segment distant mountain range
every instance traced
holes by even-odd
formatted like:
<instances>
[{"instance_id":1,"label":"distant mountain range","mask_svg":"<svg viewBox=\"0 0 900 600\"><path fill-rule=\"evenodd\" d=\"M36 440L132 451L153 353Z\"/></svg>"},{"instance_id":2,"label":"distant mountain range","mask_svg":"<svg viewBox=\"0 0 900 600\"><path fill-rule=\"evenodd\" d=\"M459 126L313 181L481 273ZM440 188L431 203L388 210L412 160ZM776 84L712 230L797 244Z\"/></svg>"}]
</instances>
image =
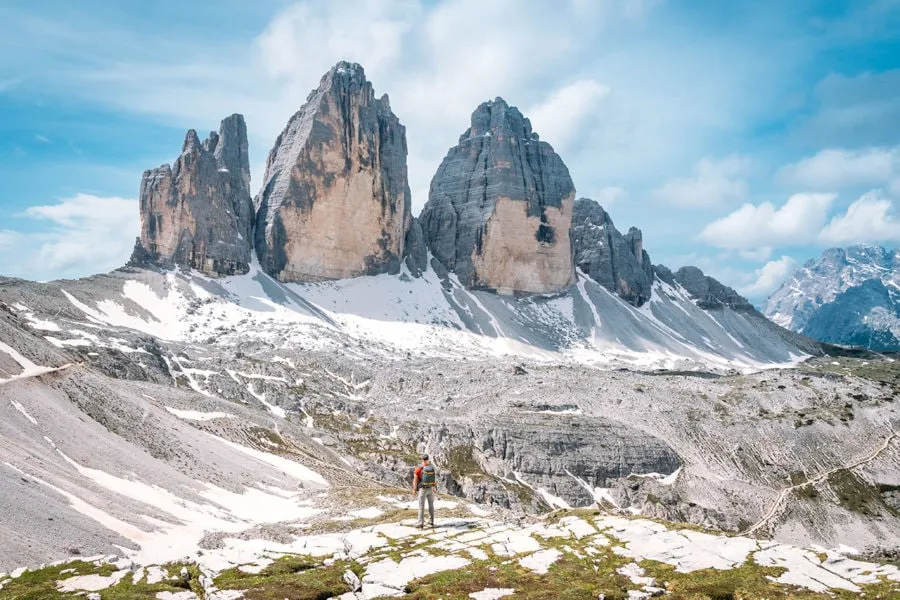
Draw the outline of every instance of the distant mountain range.
<instances>
[{"instance_id":1,"label":"distant mountain range","mask_svg":"<svg viewBox=\"0 0 900 600\"><path fill-rule=\"evenodd\" d=\"M827 249L818 260L810 260L795 272L766 302L763 312L777 324L821 341L835 344L859 346L879 351L900 351L900 251L887 249L876 245L857 245L846 248Z\"/></svg>"}]
</instances>

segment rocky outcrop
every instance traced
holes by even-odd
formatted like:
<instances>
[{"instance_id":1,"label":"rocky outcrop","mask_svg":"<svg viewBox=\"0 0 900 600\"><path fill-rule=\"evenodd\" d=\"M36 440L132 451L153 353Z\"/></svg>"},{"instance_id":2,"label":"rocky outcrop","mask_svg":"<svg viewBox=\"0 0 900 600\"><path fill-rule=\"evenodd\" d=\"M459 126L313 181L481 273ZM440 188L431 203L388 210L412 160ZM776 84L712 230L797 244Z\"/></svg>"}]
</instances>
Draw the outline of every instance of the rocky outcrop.
<instances>
[{"instance_id":1,"label":"rocky outcrop","mask_svg":"<svg viewBox=\"0 0 900 600\"><path fill-rule=\"evenodd\" d=\"M582 198L575 201L572 220L571 234L575 265L595 281L633 305L639 306L650 299L653 279L653 270L648 253L643 249L642 232L633 226L624 237L615 227L608 213L596 202L590 199Z\"/></svg>"},{"instance_id":2,"label":"rocky outcrop","mask_svg":"<svg viewBox=\"0 0 900 600\"><path fill-rule=\"evenodd\" d=\"M574 283L574 273L569 235L575 189L567 168L549 144L541 141L518 109L498 98L480 105L472 115L471 126L459 139L458 145L450 149L432 180L428 201L420 218L427 247L444 267L454 272L465 287L494 290L503 293L547 293L559 291Z\"/></svg>"},{"instance_id":3,"label":"rocky outcrop","mask_svg":"<svg viewBox=\"0 0 900 600\"><path fill-rule=\"evenodd\" d=\"M397 434L407 444L431 451L435 460L458 487L459 494L479 502L530 511L540 507L538 489L543 489L575 506L587 506L595 501L589 489L610 487L618 479L637 473L670 474L681 466L681 460L673 449L656 437L605 418L570 414L553 414L549 407L528 403L521 408L538 412L520 412L498 416L484 416L475 424L448 420L435 424L406 427Z\"/></svg>"},{"instance_id":4,"label":"rocky outcrop","mask_svg":"<svg viewBox=\"0 0 900 600\"><path fill-rule=\"evenodd\" d=\"M660 279L669 283L675 282L683 287L697 303L700 308L707 309L714 309L726 307L736 310L757 312L747 299L733 289L704 274L702 270L693 266L683 267L673 274L669 269L661 266L653 266Z\"/></svg>"},{"instance_id":5,"label":"rocky outcrop","mask_svg":"<svg viewBox=\"0 0 900 600\"><path fill-rule=\"evenodd\" d=\"M405 244L405 262L410 273L414 276L419 277L427 268L427 261L428 257L426 244L420 221L414 218L407 234Z\"/></svg>"},{"instance_id":6,"label":"rocky outcrop","mask_svg":"<svg viewBox=\"0 0 900 600\"><path fill-rule=\"evenodd\" d=\"M248 272L250 263L253 215L249 189L250 177L246 126L242 115L235 114L222 121L218 133L212 132L202 144L195 130L188 130L181 154L172 166L166 164L143 173L140 191L141 234L130 263L141 266L151 264L192 268L211 276L221 276Z\"/></svg>"},{"instance_id":7,"label":"rocky outcrop","mask_svg":"<svg viewBox=\"0 0 900 600\"><path fill-rule=\"evenodd\" d=\"M256 199L257 214L255 244L261 264L268 273L283 281L314 281L399 271L411 219L406 160L407 152L405 129L391 110L387 95L377 99L361 65L341 62L323 76L318 88L311 93L303 107L291 118L269 154L262 188Z\"/></svg>"}]
</instances>

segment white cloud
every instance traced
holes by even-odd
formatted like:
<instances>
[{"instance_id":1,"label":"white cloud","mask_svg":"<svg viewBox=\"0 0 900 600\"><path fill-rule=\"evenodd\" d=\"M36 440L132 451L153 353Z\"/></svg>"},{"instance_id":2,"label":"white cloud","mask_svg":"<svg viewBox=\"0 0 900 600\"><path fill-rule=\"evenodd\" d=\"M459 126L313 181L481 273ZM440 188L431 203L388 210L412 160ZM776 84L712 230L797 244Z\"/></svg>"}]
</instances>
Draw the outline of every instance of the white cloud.
<instances>
[{"instance_id":1,"label":"white cloud","mask_svg":"<svg viewBox=\"0 0 900 600\"><path fill-rule=\"evenodd\" d=\"M818 194L803 193L792 195L783 206L778 207L768 202L759 205L747 204L730 214L707 225L699 235L699 239L719 248L738 250L751 250L765 247L798 246L810 243L816 240L825 223L829 209L836 196L832 194Z\"/></svg>"},{"instance_id":2,"label":"white cloud","mask_svg":"<svg viewBox=\"0 0 900 600\"><path fill-rule=\"evenodd\" d=\"M824 244L853 244L869 242L900 242L900 221L894 213L892 200L882 197L881 192L873 191L864 195L850 205L845 213L834 217L822 231L819 237Z\"/></svg>"},{"instance_id":3,"label":"white cloud","mask_svg":"<svg viewBox=\"0 0 900 600\"><path fill-rule=\"evenodd\" d=\"M571 0L567 2L521 2L517 0L423 0L338 2L313 0L282 4L255 38L215 35L215 29L185 36L182 29L161 35L107 25L99 15L78 13L79 27L60 22L54 42L66 49L65 58L46 53L46 35L23 39L22 53L39 52L41 69L31 69L48 90L128 112L154 116L168 126L214 128L221 117L236 111L247 116L252 164L261 164L274 139L330 66L342 58L362 63L378 94L389 93L393 109L407 129L413 208L419 212L431 179L448 148L468 126L470 113L480 102L501 96L527 113L541 136L560 148L578 189L593 190L615 183L637 189L645 185L649 165L665 179L679 167L684 156L702 156L711 140L733 133L744 117L757 111L760 97L789 71L789 58L774 66L753 51L712 36L695 36L654 25L656 0ZM715 194L742 197L744 184L729 177ZM752 81L758 93L744 93ZM61 74L45 80L41 73ZM254 185L261 182L254 170Z\"/></svg>"},{"instance_id":4,"label":"white cloud","mask_svg":"<svg viewBox=\"0 0 900 600\"><path fill-rule=\"evenodd\" d=\"M612 205L626 197L626 190L620 187L608 186L595 191L586 197L593 199L606 209L611 205Z\"/></svg>"},{"instance_id":5,"label":"white cloud","mask_svg":"<svg viewBox=\"0 0 900 600\"><path fill-rule=\"evenodd\" d=\"M404 39L421 9L416 0L367 0L341 6L327 0L315 0L311 2L294 4L277 14L256 40L260 65L270 77L297 81L309 88L314 87L323 71L340 58L363 63L371 75L378 76L399 60ZM312 56L323 57L318 60L307 60Z\"/></svg>"},{"instance_id":6,"label":"white cloud","mask_svg":"<svg viewBox=\"0 0 900 600\"><path fill-rule=\"evenodd\" d=\"M600 111L600 104L610 93L610 88L592 79L587 79L574 82L556 90L543 102L525 112L532 122L535 131L539 132L542 139L549 142L557 152L564 152L585 130L585 121L592 118L596 119Z\"/></svg>"},{"instance_id":7,"label":"white cloud","mask_svg":"<svg viewBox=\"0 0 900 600\"><path fill-rule=\"evenodd\" d=\"M858 150L834 149L825 149L816 154L784 167L778 172L777 179L788 184L816 190L833 190L858 185L877 185L889 182L900 173L900 148L869 148Z\"/></svg>"},{"instance_id":8,"label":"white cloud","mask_svg":"<svg viewBox=\"0 0 900 600\"><path fill-rule=\"evenodd\" d=\"M693 177L672 179L654 192L655 196L665 202L684 207L708 207L741 201L748 195L748 184L743 178L749 173L749 160L744 157L733 155L719 160L705 157L695 164Z\"/></svg>"},{"instance_id":9,"label":"white cloud","mask_svg":"<svg viewBox=\"0 0 900 600\"><path fill-rule=\"evenodd\" d=\"M30 207L21 216L44 222L45 228L37 232L7 230L0 232L0 245L5 251L0 256L0 273L34 279L53 277L79 276L89 273L107 272L126 263L139 231L138 205L135 200L112 197L102 197L86 194L78 194L73 197L60 200L57 204Z\"/></svg>"},{"instance_id":10,"label":"white cloud","mask_svg":"<svg viewBox=\"0 0 900 600\"><path fill-rule=\"evenodd\" d=\"M764 266L754 272L755 281L747 285L740 288L740 293L750 298L759 298L767 296L777 289L780 284L793 272L797 265L796 261L792 258L788 256L783 256L779 259L767 262Z\"/></svg>"}]
</instances>

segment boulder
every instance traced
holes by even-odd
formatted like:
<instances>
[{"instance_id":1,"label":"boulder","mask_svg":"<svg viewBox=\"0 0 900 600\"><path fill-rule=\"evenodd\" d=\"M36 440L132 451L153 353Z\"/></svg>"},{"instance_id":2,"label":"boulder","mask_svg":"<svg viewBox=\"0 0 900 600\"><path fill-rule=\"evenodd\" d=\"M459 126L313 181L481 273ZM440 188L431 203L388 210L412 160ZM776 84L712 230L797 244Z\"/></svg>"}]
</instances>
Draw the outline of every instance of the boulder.
<instances>
[{"instance_id":1,"label":"boulder","mask_svg":"<svg viewBox=\"0 0 900 600\"><path fill-rule=\"evenodd\" d=\"M411 197L407 177L405 128L391 110L387 95L377 99L361 65L341 62L325 74L300 110L292 116L269 154L262 188L256 199L256 226L255 243L260 262L265 271L279 280L305 282L399 272L405 241L411 222Z\"/></svg>"},{"instance_id":2,"label":"boulder","mask_svg":"<svg viewBox=\"0 0 900 600\"><path fill-rule=\"evenodd\" d=\"M222 276L249 272L253 219L249 188L250 178L246 124L242 116L235 114L222 121L218 133L212 132L202 144L194 129L187 131L181 154L171 166L167 164L144 172L140 190L141 234L129 264L140 266L150 265L173 266L195 269L211 276Z\"/></svg>"},{"instance_id":3,"label":"boulder","mask_svg":"<svg viewBox=\"0 0 900 600\"><path fill-rule=\"evenodd\" d=\"M429 198L420 218L427 247L445 268L455 273L463 285L469 288L494 290L500 293L550 293L562 290L575 282L569 233L575 189L567 168L548 143L540 141L527 118L516 108L498 98L478 106L471 118L471 125L445 157L431 183Z\"/></svg>"}]
</instances>

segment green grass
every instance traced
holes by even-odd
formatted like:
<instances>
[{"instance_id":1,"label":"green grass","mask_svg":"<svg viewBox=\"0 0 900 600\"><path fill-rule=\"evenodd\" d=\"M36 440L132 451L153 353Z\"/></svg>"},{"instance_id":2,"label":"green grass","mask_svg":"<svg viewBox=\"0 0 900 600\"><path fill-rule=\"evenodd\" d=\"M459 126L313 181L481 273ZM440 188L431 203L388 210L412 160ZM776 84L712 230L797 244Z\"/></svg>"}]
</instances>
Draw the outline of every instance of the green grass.
<instances>
[{"instance_id":1,"label":"green grass","mask_svg":"<svg viewBox=\"0 0 900 600\"><path fill-rule=\"evenodd\" d=\"M296 600L323 600L340 595L351 590L342 578L345 571L350 570L361 576L362 568L354 562L337 561L330 565L325 565L322 560L304 556L286 556L276 561L258 574L247 574L237 568L221 572L213 583L221 590L243 590L246 600L282 600L287 597Z\"/></svg>"},{"instance_id":2,"label":"green grass","mask_svg":"<svg viewBox=\"0 0 900 600\"><path fill-rule=\"evenodd\" d=\"M841 506L848 510L869 516L876 516L888 512L895 512L886 505L877 488L867 483L851 471L846 469L842 469L833 473L828 477L827 482L836 495Z\"/></svg>"},{"instance_id":3,"label":"green grass","mask_svg":"<svg viewBox=\"0 0 900 600\"><path fill-rule=\"evenodd\" d=\"M891 386L896 389L900 388L900 362L897 355L892 355L893 361L874 355L866 358L838 357L823 357L812 359L802 365L801 370L808 373L821 374L835 374L845 376L852 376ZM891 395L887 394L882 400L892 401Z\"/></svg>"},{"instance_id":4,"label":"green grass","mask_svg":"<svg viewBox=\"0 0 900 600\"><path fill-rule=\"evenodd\" d=\"M472 446L458 446L452 448L446 453L447 467L451 474L457 479L464 477L475 479L487 478L487 475L474 457Z\"/></svg>"},{"instance_id":5,"label":"green grass","mask_svg":"<svg viewBox=\"0 0 900 600\"><path fill-rule=\"evenodd\" d=\"M470 593L481 591L487 588L510 588L516 590L514 598L553 600L595 600L602 594L608 600L625 600L628 589L638 589L627 578L617 573L616 569L631 561L601 548L601 555L582 558L569 554L564 555L550 567L547 574L539 575L519 565L517 561L477 561L461 570L442 572L413 581L407 587L407 594L401 597L410 600L468 600Z\"/></svg>"},{"instance_id":6,"label":"green grass","mask_svg":"<svg viewBox=\"0 0 900 600\"><path fill-rule=\"evenodd\" d=\"M640 565L644 568L648 575L656 578L658 587L664 587L669 593L666 598L693 600L759 600L828 598L830 597L775 583L768 578L777 578L786 571L782 568L760 566L751 559L744 564L729 570L709 569L698 570L688 573L678 573L672 565L649 560L641 561Z\"/></svg>"},{"instance_id":7,"label":"green grass","mask_svg":"<svg viewBox=\"0 0 900 600\"><path fill-rule=\"evenodd\" d=\"M57 566L28 572L6 584L0 592L0 600L52 600L85 597L86 593L73 592L64 593L57 590L57 582L76 576L93 575L109 576L118 570L114 565L106 564L98 565L81 561L76 561ZM199 586L199 571L193 566L188 566L192 576L189 585L185 586L178 580L171 580L153 584L146 583L146 578L136 585L133 581L133 575L129 573L118 584L99 592L104 600L136 600L155 599L158 592L181 592L192 589L195 593L202 592ZM179 564L170 564L163 568L171 575L177 575L185 565ZM74 572L62 573L75 568Z\"/></svg>"}]
</instances>

